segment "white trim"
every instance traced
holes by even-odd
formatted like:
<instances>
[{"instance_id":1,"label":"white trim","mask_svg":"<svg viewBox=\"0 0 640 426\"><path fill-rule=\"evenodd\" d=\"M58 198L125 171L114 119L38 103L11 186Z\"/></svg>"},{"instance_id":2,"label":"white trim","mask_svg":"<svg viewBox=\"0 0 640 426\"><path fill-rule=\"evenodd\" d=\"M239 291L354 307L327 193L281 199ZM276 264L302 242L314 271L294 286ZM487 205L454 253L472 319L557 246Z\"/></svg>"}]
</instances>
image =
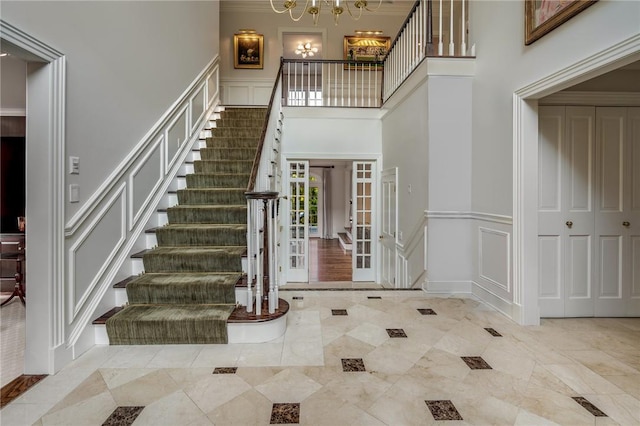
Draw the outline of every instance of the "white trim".
<instances>
[{"instance_id":1,"label":"white trim","mask_svg":"<svg viewBox=\"0 0 640 426\"><path fill-rule=\"evenodd\" d=\"M470 212L460 211L425 211L425 214L428 219L462 219L481 220L479 221L498 223L508 225L512 225L513 221L511 216L469 211Z\"/></svg>"},{"instance_id":2,"label":"white trim","mask_svg":"<svg viewBox=\"0 0 640 426\"><path fill-rule=\"evenodd\" d=\"M165 167L166 170L171 170L178 159L181 150L184 145L189 139L189 132L191 127L189 123L189 116L190 106L188 102L175 116L166 127L163 133L164 137ZM184 140L182 140L177 148L173 158L169 158L169 144L172 143L169 139L169 134L176 126L180 120L184 119L184 135L183 133Z\"/></svg>"},{"instance_id":3,"label":"white trim","mask_svg":"<svg viewBox=\"0 0 640 426\"><path fill-rule=\"evenodd\" d=\"M168 120L189 100L198 84L205 75L210 76L218 66L219 56L216 56L198 75L181 95L156 122L129 153L125 158L103 182L101 186L92 194L87 201L66 224L65 228L65 232L67 236L73 235L77 231L79 227L95 209L100 202L105 198L117 183L121 181L126 172L150 144L154 142L156 135L160 133ZM190 126L187 121L186 126L187 132Z\"/></svg>"},{"instance_id":4,"label":"white trim","mask_svg":"<svg viewBox=\"0 0 640 426\"><path fill-rule=\"evenodd\" d=\"M640 93L634 92L594 92L572 91L564 91L556 93L539 100L539 105L563 105L606 106L640 106Z\"/></svg>"},{"instance_id":5,"label":"white trim","mask_svg":"<svg viewBox=\"0 0 640 426\"><path fill-rule=\"evenodd\" d=\"M162 180L165 174L165 151L163 143L165 139L165 135L160 135L145 155L142 157L129 174L128 181L129 190L128 193L128 205L129 231L131 231L135 226L141 214L145 211L147 206L162 183ZM135 177L138 173L147 163L151 156L155 154L159 146L160 148L160 162L159 167L160 171L157 181L142 204L137 212L134 212L134 191L135 187L134 182Z\"/></svg>"},{"instance_id":6,"label":"white trim","mask_svg":"<svg viewBox=\"0 0 640 426\"><path fill-rule=\"evenodd\" d=\"M0 116L6 117L19 116L26 116L26 109L20 108L2 108L4 109L0 109Z\"/></svg>"},{"instance_id":7,"label":"white trim","mask_svg":"<svg viewBox=\"0 0 640 426\"><path fill-rule=\"evenodd\" d=\"M479 277L509 293L511 290L511 264L510 260L511 250L511 233L483 227L478 227L478 269ZM484 255L482 247L483 239L483 234L493 234L506 238L506 257L505 262L507 269L507 283L501 283L485 275L483 271L483 265Z\"/></svg>"},{"instance_id":8,"label":"white trim","mask_svg":"<svg viewBox=\"0 0 640 426\"><path fill-rule=\"evenodd\" d=\"M46 62L52 62L64 56L61 52L31 36L8 23L0 18L0 38L9 42Z\"/></svg>"},{"instance_id":9,"label":"white trim","mask_svg":"<svg viewBox=\"0 0 640 426\"><path fill-rule=\"evenodd\" d=\"M538 300L538 270L537 237L538 233L537 212L538 204L537 179L538 169L537 146L538 133L537 124L537 100L576 84L587 80L640 59L640 33L629 38L543 78L516 90L513 97L513 239L514 320L523 325L539 325L540 319Z\"/></svg>"},{"instance_id":10,"label":"white trim","mask_svg":"<svg viewBox=\"0 0 640 426\"><path fill-rule=\"evenodd\" d=\"M476 282L472 282L472 294L479 300L497 310L510 318L514 319L514 304L511 302L499 296Z\"/></svg>"},{"instance_id":11,"label":"white trim","mask_svg":"<svg viewBox=\"0 0 640 426\"><path fill-rule=\"evenodd\" d=\"M101 279L118 252L126 240L127 226L127 210L126 183L123 182L113 195L104 205L104 206L69 249L69 280L68 303L70 308L68 322L72 323L75 319L96 286ZM118 200L121 202L120 238L119 239L101 266L77 303L75 302L76 296L76 278L75 273L76 255L79 248L96 228L111 208L115 205Z\"/></svg>"},{"instance_id":12,"label":"white trim","mask_svg":"<svg viewBox=\"0 0 640 426\"><path fill-rule=\"evenodd\" d=\"M193 96L189 99L189 108L191 112L191 119L188 124L191 134L195 131L208 109L208 103L206 90L207 80L205 79L200 86L198 90L195 91ZM194 122L193 116L194 112L194 108L193 104L195 99L200 96L202 99L202 111L199 112L199 115Z\"/></svg>"}]
</instances>

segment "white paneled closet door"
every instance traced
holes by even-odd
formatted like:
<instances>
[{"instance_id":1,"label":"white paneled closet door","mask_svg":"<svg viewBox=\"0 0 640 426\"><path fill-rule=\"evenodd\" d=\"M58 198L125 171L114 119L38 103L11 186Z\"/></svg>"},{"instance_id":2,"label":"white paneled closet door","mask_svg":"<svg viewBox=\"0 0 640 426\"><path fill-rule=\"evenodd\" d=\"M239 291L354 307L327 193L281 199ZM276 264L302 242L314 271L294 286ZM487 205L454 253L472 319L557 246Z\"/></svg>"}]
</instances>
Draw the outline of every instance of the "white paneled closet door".
<instances>
[{"instance_id":1,"label":"white paneled closet door","mask_svg":"<svg viewBox=\"0 0 640 426\"><path fill-rule=\"evenodd\" d=\"M638 315L640 303L640 224L640 138L640 108L589 107L539 107L539 260L541 317L621 316Z\"/></svg>"}]
</instances>

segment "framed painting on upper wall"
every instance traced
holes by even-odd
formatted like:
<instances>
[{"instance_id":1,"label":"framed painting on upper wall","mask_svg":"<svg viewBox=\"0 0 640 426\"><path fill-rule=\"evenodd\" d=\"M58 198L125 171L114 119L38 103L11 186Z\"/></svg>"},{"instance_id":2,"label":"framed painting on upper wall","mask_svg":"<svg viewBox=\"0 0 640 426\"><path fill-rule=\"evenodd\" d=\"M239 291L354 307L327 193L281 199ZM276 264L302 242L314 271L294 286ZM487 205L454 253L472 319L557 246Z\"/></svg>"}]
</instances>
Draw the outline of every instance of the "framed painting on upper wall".
<instances>
[{"instance_id":1,"label":"framed painting on upper wall","mask_svg":"<svg viewBox=\"0 0 640 426\"><path fill-rule=\"evenodd\" d=\"M375 65L375 70L381 70L383 65L378 62L383 59L389 50L390 46L390 37L384 36L344 36L344 60L348 61L369 62ZM345 69L355 69L356 64L345 64Z\"/></svg>"},{"instance_id":2,"label":"framed painting on upper wall","mask_svg":"<svg viewBox=\"0 0 640 426\"><path fill-rule=\"evenodd\" d=\"M552 30L559 26L596 2L598 0L525 0L525 45L529 45Z\"/></svg>"},{"instance_id":3,"label":"framed painting on upper wall","mask_svg":"<svg viewBox=\"0 0 640 426\"><path fill-rule=\"evenodd\" d=\"M234 34L234 68L239 69L263 69L263 50L264 38L262 34L250 33Z\"/></svg>"}]
</instances>

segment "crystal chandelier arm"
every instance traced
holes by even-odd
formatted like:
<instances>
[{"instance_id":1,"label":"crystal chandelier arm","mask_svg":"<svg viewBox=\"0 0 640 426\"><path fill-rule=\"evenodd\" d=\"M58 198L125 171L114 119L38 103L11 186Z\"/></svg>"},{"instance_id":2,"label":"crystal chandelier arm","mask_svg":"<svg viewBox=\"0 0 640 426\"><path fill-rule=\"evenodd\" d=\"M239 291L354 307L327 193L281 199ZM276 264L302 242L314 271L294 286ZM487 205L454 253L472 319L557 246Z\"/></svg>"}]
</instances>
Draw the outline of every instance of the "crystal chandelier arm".
<instances>
[{"instance_id":1,"label":"crystal chandelier arm","mask_svg":"<svg viewBox=\"0 0 640 426\"><path fill-rule=\"evenodd\" d=\"M379 0L378 5L374 8L370 8L366 6L363 8L370 12L376 12L380 7L382 3L382 0Z\"/></svg>"},{"instance_id":2,"label":"crystal chandelier arm","mask_svg":"<svg viewBox=\"0 0 640 426\"><path fill-rule=\"evenodd\" d=\"M362 0L358 1L358 0L354 3L354 5L359 11L359 13L357 17L351 12L348 1L343 1L345 2L347 11L354 21L358 21L362 16L362 12L366 7L366 1L362 1ZM364 3L364 6L358 7L358 5Z\"/></svg>"},{"instance_id":3,"label":"crystal chandelier arm","mask_svg":"<svg viewBox=\"0 0 640 426\"><path fill-rule=\"evenodd\" d=\"M273 11L279 14L285 13L295 6L295 2L291 2L287 1L284 3L285 9L281 11L276 9L273 3L273 0L270 0L270 3Z\"/></svg>"}]
</instances>

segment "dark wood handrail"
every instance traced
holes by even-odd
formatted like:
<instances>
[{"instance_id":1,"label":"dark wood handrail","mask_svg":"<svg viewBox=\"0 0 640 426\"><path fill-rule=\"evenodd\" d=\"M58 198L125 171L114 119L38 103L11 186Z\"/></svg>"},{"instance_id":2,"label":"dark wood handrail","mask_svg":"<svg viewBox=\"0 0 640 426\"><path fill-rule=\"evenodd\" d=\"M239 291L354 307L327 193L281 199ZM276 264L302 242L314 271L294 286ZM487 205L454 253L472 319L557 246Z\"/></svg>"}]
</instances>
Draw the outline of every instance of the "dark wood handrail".
<instances>
[{"instance_id":1,"label":"dark wood handrail","mask_svg":"<svg viewBox=\"0 0 640 426\"><path fill-rule=\"evenodd\" d=\"M384 63L381 61L364 61L350 60L312 59L311 60L307 59L284 59L283 62L290 63L302 63L306 64L311 63L319 63L323 64L332 63L340 64L357 65L381 65Z\"/></svg>"},{"instance_id":2,"label":"dark wood handrail","mask_svg":"<svg viewBox=\"0 0 640 426\"><path fill-rule=\"evenodd\" d=\"M267 129L270 119L271 110L273 106L279 79L281 79L283 67L283 60L281 57L280 66L275 80L267 110L265 121L254 159L247 189L247 192L253 192L254 190L261 158L261 156L266 136Z\"/></svg>"}]
</instances>

